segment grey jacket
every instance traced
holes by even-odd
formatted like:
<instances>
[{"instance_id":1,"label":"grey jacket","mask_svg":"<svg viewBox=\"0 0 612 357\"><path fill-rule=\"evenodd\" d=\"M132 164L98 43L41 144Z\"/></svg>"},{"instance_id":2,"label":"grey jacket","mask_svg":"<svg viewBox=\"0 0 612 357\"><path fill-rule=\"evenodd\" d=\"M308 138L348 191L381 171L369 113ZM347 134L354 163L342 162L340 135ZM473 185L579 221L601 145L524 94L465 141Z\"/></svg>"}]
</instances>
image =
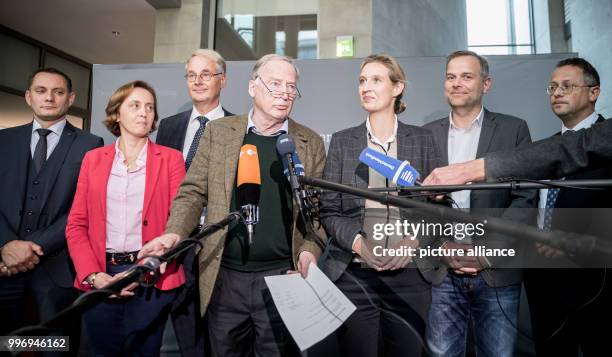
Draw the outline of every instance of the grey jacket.
<instances>
[{"instance_id":1,"label":"grey jacket","mask_svg":"<svg viewBox=\"0 0 612 357\"><path fill-rule=\"evenodd\" d=\"M355 237L362 230L365 199L346 197L339 193L325 191L321 196L321 202L320 213L321 221L330 238L327 248L320 260L319 265L332 281L337 281L353 258L352 245ZM362 150L368 146L367 139L367 131L365 122L358 126L346 129L333 134L329 148L323 178L327 180L359 188L367 188L369 180L369 171L367 166L359 161L359 156ZM432 135L429 131L422 128L398 122L397 139L397 158L401 160L408 160L413 167L419 172L422 178L426 177L433 169L439 166L439 155ZM415 261L426 281L435 268L426 261Z\"/></svg>"},{"instance_id":2,"label":"grey jacket","mask_svg":"<svg viewBox=\"0 0 612 357\"><path fill-rule=\"evenodd\" d=\"M504 218L530 224L535 222L535 211L530 209L537 207L537 190L487 190L485 191L472 191L470 197L470 212L485 215L493 215ZM513 150L531 143L530 133L526 122L522 119L507 115L489 111L485 109L477 151L476 158L482 157L488 153L503 150ZM423 126L432 132L440 151L442 165L448 165L448 135L450 127L449 117L445 117ZM506 286L512 284L520 283L522 279L522 269L493 269L483 276L489 285L500 286ZM516 247L519 243L515 240L508 241L509 237L497 235L490 235L484 238L488 247L499 245L503 246L506 239L506 245L512 245ZM447 271L440 269L434 283L441 282Z\"/></svg>"}]
</instances>

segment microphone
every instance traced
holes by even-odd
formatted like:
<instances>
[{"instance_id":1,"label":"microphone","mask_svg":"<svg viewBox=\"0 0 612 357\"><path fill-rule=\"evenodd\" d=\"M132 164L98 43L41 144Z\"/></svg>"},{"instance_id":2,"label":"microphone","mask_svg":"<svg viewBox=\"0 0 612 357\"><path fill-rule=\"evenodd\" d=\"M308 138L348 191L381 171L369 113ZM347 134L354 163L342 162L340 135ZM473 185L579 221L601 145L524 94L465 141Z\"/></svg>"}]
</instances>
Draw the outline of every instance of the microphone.
<instances>
[{"instance_id":1,"label":"microphone","mask_svg":"<svg viewBox=\"0 0 612 357\"><path fill-rule=\"evenodd\" d=\"M246 144L241 147L238 165L237 180L237 199L244 217L244 222L247 228L247 232L249 245L253 243L254 227L258 222L259 218L259 214L258 206L260 198L261 184L260 168L257 149L253 144Z\"/></svg>"},{"instance_id":2,"label":"microphone","mask_svg":"<svg viewBox=\"0 0 612 357\"><path fill-rule=\"evenodd\" d=\"M307 198L307 194L301 184L299 183L298 176L304 176L304 168L300 161L296 151L296 147L292 138L287 134L283 134L278 137L276 145L277 152L281 155L285 174L289 180L294 197L302 215L305 219L309 216L306 209L305 199Z\"/></svg>"},{"instance_id":3,"label":"microphone","mask_svg":"<svg viewBox=\"0 0 612 357\"><path fill-rule=\"evenodd\" d=\"M383 154L370 148L365 148L361 153L359 157L360 161L394 183L399 186L414 186L415 184L419 185L418 179L420 175L409 163L408 161L401 161Z\"/></svg>"}]
</instances>

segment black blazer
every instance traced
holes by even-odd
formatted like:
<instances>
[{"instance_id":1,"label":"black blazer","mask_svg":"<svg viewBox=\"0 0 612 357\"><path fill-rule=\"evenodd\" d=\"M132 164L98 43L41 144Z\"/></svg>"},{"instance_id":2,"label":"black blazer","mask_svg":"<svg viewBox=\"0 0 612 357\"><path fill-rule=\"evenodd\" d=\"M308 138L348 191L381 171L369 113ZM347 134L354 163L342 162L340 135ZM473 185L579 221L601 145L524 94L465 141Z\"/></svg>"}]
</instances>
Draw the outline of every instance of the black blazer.
<instances>
[{"instance_id":1,"label":"black blazer","mask_svg":"<svg viewBox=\"0 0 612 357\"><path fill-rule=\"evenodd\" d=\"M591 234L612 241L609 229L605 222L609 222L612 203L612 189L602 190L588 190L560 189L558 198L555 203L555 207L552 218L552 229L585 234ZM606 166L566 176L566 180L601 179L612 179L612 163ZM576 257L576 262L580 264L589 263L589 257ZM595 123L602 123L605 119L600 115ZM554 136L560 136L559 132ZM601 262L601 258L596 261Z\"/></svg>"},{"instance_id":2,"label":"black blazer","mask_svg":"<svg viewBox=\"0 0 612 357\"><path fill-rule=\"evenodd\" d=\"M470 212L483 215L491 215L531 224L535 222L535 209L537 202L537 190L484 190L482 191L473 191L470 196ZM523 119L503 114L491 112L485 108L481 131L477 151L476 158L483 157L486 153L504 150L513 150L531 143L530 133L527 124ZM448 165L448 135L450 128L450 118L446 117L423 126L432 132L439 148L442 160L442 165ZM490 285L501 286L518 283L523 279L520 270L505 270L492 270L490 274L482 275ZM487 247L508 246L507 237L492 235L484 238ZM516 247L516 239L510 242Z\"/></svg>"},{"instance_id":3,"label":"black blazer","mask_svg":"<svg viewBox=\"0 0 612 357\"><path fill-rule=\"evenodd\" d=\"M27 180L31 150L32 123L0 131L0 156L3 160L0 169L0 247L12 240L26 240L35 242L42 247L44 254L36 270L41 269L47 271L49 278L58 285L64 287L72 287L74 280L72 264L67 253L65 234L66 220L71 207L82 160L86 152L97 147L103 146L103 139L85 132L67 123L56 147L51 155L52 159L46 163L45 170L50 170L49 182L42 183L45 188L42 200L41 213L34 232L24 237L19 235L22 210L26 198Z\"/></svg>"},{"instance_id":4,"label":"black blazer","mask_svg":"<svg viewBox=\"0 0 612 357\"><path fill-rule=\"evenodd\" d=\"M156 139L156 143L162 145L173 148L182 152L184 145L187 128L192 111L192 109L185 111L163 119L160 121ZM224 112L224 116L234 116L234 114L229 112L224 108L222 108Z\"/></svg>"}]
</instances>

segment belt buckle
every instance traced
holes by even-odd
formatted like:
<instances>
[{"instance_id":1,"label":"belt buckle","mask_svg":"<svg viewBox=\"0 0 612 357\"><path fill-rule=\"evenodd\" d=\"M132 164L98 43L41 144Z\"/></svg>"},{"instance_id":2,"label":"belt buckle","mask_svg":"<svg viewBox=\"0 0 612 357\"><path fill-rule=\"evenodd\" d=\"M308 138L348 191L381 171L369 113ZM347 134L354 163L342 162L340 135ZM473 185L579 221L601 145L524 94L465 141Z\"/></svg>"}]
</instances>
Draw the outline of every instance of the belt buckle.
<instances>
[{"instance_id":1,"label":"belt buckle","mask_svg":"<svg viewBox=\"0 0 612 357\"><path fill-rule=\"evenodd\" d=\"M117 263L115 259L115 253L111 253L111 265L117 265Z\"/></svg>"},{"instance_id":2,"label":"belt buckle","mask_svg":"<svg viewBox=\"0 0 612 357\"><path fill-rule=\"evenodd\" d=\"M135 255L134 253L131 253L127 256L129 256L129 259L130 263L134 263L135 261Z\"/></svg>"}]
</instances>

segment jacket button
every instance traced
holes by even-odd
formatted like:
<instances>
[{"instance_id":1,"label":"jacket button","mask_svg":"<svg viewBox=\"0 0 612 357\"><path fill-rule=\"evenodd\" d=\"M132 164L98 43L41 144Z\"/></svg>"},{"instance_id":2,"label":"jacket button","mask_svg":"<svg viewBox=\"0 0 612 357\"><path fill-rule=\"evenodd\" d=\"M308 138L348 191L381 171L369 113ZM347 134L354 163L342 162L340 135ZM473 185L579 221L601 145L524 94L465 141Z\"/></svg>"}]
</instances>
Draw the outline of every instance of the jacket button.
<instances>
[{"instance_id":1,"label":"jacket button","mask_svg":"<svg viewBox=\"0 0 612 357\"><path fill-rule=\"evenodd\" d=\"M36 200L37 198L37 196L35 195L31 195L30 198L32 200Z\"/></svg>"},{"instance_id":2,"label":"jacket button","mask_svg":"<svg viewBox=\"0 0 612 357\"><path fill-rule=\"evenodd\" d=\"M34 180L33 183L34 185L38 185L40 182L38 180Z\"/></svg>"},{"instance_id":3,"label":"jacket button","mask_svg":"<svg viewBox=\"0 0 612 357\"><path fill-rule=\"evenodd\" d=\"M26 228L25 231L26 233L30 233L33 231L29 228Z\"/></svg>"},{"instance_id":4,"label":"jacket button","mask_svg":"<svg viewBox=\"0 0 612 357\"><path fill-rule=\"evenodd\" d=\"M27 211L27 215L30 216L31 216L33 215L33 211L29 210L31 211Z\"/></svg>"},{"instance_id":5,"label":"jacket button","mask_svg":"<svg viewBox=\"0 0 612 357\"><path fill-rule=\"evenodd\" d=\"M144 226L148 226L148 220L144 220L143 223Z\"/></svg>"}]
</instances>

